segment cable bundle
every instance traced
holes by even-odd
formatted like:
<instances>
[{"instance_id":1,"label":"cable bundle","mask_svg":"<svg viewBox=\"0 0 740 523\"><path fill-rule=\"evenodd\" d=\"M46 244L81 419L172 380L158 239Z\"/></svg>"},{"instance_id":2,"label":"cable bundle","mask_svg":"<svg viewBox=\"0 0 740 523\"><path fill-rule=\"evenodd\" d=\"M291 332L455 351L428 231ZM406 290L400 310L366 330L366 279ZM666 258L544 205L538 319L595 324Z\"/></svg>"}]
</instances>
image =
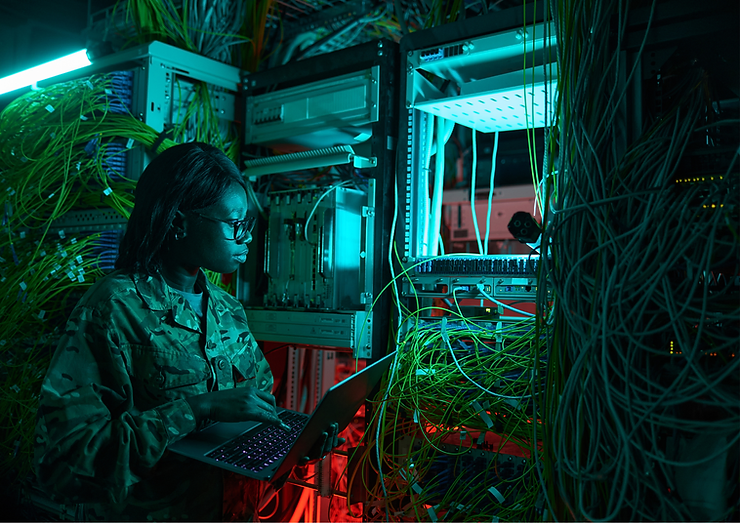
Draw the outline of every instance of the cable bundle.
<instances>
[{"instance_id":1,"label":"cable bundle","mask_svg":"<svg viewBox=\"0 0 740 523\"><path fill-rule=\"evenodd\" d=\"M127 218L133 205L133 182L126 178L126 153L139 142L151 146L157 138L157 132L129 115L131 76L126 72L81 79L30 92L11 103L0 115L0 187L4 196L2 204L2 234L0 238L0 314L4 318L0 330L0 380L3 384L0 399L3 428L0 440L0 474L6 478L24 478L29 470L37 395L49 360L72 306L94 279L111 270L117 256L119 230L99 233L66 233L57 223L71 210L112 209ZM166 140L159 147L163 150L174 142Z\"/></svg>"},{"instance_id":2,"label":"cable bundle","mask_svg":"<svg viewBox=\"0 0 740 523\"><path fill-rule=\"evenodd\" d=\"M476 321L456 315L453 320L443 317L441 321L413 319L399 345L396 367L376 399L382 402L368 432L378 436L365 450L363 463L381 474L377 484L366 486L372 498L383 499L384 510L371 509L367 516L374 520L436 520L475 521L497 519L531 520L542 510L538 503L539 488L533 461L524 458L514 470L497 458L513 449L518 454L531 456L540 452L536 427L541 424L531 393L542 388L534 379L534 368L545 374L544 336L537 336L536 318L525 318L520 321ZM473 449L486 450L486 457L471 455Z\"/></svg>"},{"instance_id":3,"label":"cable bundle","mask_svg":"<svg viewBox=\"0 0 740 523\"><path fill-rule=\"evenodd\" d=\"M727 125L737 128L737 120L726 121L708 105L706 93L711 92L708 76L699 67L689 68L674 87L671 106L644 127L644 132L629 145L620 137L620 106L627 95L627 84L618 80L623 55L613 49L625 39L629 2L552 3L557 27L560 96L558 130L549 136L552 156L557 158L555 180L547 179L551 221L545 235L552 246L551 278L555 299L555 337L549 351L548 381L554 392L546 395L547 476L551 478L550 498L558 501L559 516L579 520L674 520L727 518L734 509L725 475L737 475L737 456L727 452L740 441L740 359L736 357L740 317L736 286L712 284L712 274L738 275L738 155L729 156L717 174L705 179L685 170L685 160L690 150L708 145ZM701 484L684 479L692 470L715 466L718 503L703 513L690 500ZM629 80L639 75L638 61L626 68ZM652 3L646 36L655 19ZM698 183L681 183L687 176Z\"/></svg>"}]
</instances>

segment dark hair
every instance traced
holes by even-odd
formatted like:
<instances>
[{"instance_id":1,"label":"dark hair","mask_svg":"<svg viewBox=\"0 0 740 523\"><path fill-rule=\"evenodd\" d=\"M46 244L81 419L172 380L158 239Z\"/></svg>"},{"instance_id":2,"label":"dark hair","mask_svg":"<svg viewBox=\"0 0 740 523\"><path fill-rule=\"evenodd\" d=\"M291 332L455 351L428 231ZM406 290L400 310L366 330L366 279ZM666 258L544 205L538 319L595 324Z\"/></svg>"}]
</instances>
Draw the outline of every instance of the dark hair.
<instances>
[{"instance_id":1,"label":"dark hair","mask_svg":"<svg viewBox=\"0 0 740 523\"><path fill-rule=\"evenodd\" d=\"M161 153L146 167L136 185L134 207L121 243L119 255L114 267L132 272L143 272L150 275L155 274L161 267L160 253L178 210L182 211L199 210L215 204L234 181L246 189L244 178L235 165L221 150L204 143L192 142L173 146Z\"/></svg>"}]
</instances>

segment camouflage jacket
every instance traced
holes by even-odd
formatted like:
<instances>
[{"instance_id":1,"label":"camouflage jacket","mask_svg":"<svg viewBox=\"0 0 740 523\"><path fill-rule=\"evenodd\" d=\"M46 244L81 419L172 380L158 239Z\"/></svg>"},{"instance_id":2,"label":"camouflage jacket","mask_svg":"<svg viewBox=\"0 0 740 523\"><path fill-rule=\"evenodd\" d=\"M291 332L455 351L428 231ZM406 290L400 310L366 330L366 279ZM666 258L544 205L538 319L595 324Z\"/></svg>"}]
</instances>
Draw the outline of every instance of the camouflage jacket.
<instances>
[{"instance_id":1,"label":"camouflage jacket","mask_svg":"<svg viewBox=\"0 0 740 523\"><path fill-rule=\"evenodd\" d=\"M196 429L193 412L184 398L211 390L250 385L271 393L273 379L270 368L250 332L242 304L199 274L198 283L208 301L204 317L205 331L190 304L160 278L117 271L96 282L73 310L42 385L35 437L34 465L40 485L65 503L84 503L90 519L129 520L211 520L220 518L222 481L219 469L169 453L166 447Z\"/></svg>"}]
</instances>

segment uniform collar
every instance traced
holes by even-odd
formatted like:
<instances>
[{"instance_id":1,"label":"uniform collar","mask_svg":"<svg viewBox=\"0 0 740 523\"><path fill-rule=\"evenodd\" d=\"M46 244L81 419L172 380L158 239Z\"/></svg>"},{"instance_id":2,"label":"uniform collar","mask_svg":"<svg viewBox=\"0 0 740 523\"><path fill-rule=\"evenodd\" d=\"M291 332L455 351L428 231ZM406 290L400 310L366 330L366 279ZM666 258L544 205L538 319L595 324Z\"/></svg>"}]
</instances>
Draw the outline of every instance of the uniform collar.
<instances>
[{"instance_id":1,"label":"uniform collar","mask_svg":"<svg viewBox=\"0 0 740 523\"><path fill-rule=\"evenodd\" d=\"M154 276L142 274L134 274L134 283L138 293L148 308L153 311L171 311L173 321L185 328L201 333L201 321L187 304L185 298L178 292L172 289L165 281L161 274L157 272ZM199 270L196 280L198 287L204 291L204 298L208 300L211 293L210 283L203 272Z\"/></svg>"}]
</instances>

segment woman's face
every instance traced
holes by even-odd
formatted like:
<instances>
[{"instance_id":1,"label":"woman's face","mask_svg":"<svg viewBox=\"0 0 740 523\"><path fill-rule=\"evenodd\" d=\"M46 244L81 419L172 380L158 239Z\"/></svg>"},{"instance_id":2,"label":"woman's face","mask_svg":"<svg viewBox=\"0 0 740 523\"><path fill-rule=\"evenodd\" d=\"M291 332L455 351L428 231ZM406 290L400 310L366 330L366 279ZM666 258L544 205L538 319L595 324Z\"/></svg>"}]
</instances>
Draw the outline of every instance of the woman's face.
<instances>
[{"instance_id":1,"label":"woman's face","mask_svg":"<svg viewBox=\"0 0 740 523\"><path fill-rule=\"evenodd\" d=\"M250 232L242 240L234 240L234 224L212 220L223 220L227 222L246 219L248 209L248 202L246 193L243 187L237 183L232 183L218 202L211 206L198 211L199 214L212 219L204 218L195 213L185 212L184 227L186 233L179 246L183 264L189 271L200 267L220 273L226 274L234 272L240 264L245 262L248 251L248 244L253 240Z\"/></svg>"}]
</instances>

